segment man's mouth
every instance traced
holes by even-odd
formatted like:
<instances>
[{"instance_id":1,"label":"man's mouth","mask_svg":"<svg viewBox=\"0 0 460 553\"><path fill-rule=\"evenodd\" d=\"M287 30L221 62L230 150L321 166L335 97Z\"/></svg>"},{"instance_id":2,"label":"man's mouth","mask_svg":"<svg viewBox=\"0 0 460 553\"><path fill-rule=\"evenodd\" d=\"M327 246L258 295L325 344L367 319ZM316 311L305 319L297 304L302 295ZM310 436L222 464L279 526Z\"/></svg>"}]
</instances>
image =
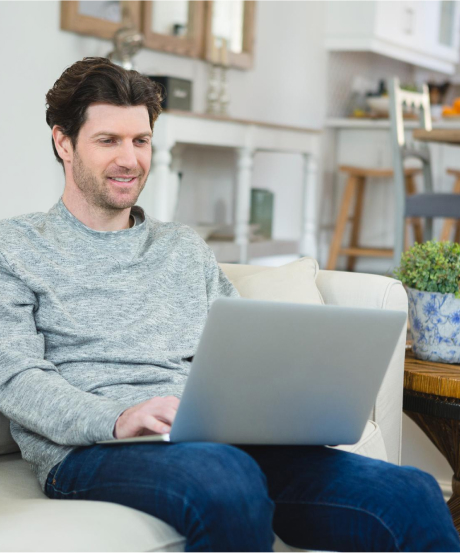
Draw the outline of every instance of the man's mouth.
<instances>
[{"instance_id":1,"label":"man's mouth","mask_svg":"<svg viewBox=\"0 0 460 553\"><path fill-rule=\"evenodd\" d=\"M137 180L138 176L124 176L120 177L108 177L108 181L109 180L113 183L120 186L128 186L134 184Z\"/></svg>"}]
</instances>

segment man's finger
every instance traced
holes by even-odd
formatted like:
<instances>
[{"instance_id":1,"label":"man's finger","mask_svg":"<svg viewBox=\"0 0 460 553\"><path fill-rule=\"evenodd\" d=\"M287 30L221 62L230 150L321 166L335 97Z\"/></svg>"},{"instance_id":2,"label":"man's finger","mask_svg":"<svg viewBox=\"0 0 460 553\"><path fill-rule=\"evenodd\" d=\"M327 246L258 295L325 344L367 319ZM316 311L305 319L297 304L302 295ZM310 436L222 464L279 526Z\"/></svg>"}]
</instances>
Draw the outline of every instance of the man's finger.
<instances>
[{"instance_id":1,"label":"man's finger","mask_svg":"<svg viewBox=\"0 0 460 553\"><path fill-rule=\"evenodd\" d=\"M152 415L158 419L163 421L168 424L172 424L175 418L177 411L177 410L171 407L167 407L165 406L160 410L156 410Z\"/></svg>"},{"instance_id":2,"label":"man's finger","mask_svg":"<svg viewBox=\"0 0 460 553\"><path fill-rule=\"evenodd\" d=\"M155 433L161 434L170 432L171 426L163 421L159 420L155 417L151 415L147 415L142 418L142 425L145 429L153 431Z\"/></svg>"}]
</instances>

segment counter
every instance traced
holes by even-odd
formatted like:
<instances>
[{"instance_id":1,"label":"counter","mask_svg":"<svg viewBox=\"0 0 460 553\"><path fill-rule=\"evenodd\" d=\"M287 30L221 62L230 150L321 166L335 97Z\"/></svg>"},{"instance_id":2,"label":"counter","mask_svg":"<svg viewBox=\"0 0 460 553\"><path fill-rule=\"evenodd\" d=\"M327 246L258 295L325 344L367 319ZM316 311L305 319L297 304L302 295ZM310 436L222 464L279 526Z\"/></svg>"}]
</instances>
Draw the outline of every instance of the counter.
<instances>
[{"instance_id":1,"label":"counter","mask_svg":"<svg viewBox=\"0 0 460 553\"><path fill-rule=\"evenodd\" d=\"M326 128L347 128L351 129L355 128L362 129L390 129L390 123L389 119L371 119L349 118L343 117L345 118L327 118L325 125ZM450 120L432 120L432 128L460 128L460 118L456 119ZM407 129L412 129L419 128L419 122L415 120L406 120L403 126Z\"/></svg>"}]
</instances>

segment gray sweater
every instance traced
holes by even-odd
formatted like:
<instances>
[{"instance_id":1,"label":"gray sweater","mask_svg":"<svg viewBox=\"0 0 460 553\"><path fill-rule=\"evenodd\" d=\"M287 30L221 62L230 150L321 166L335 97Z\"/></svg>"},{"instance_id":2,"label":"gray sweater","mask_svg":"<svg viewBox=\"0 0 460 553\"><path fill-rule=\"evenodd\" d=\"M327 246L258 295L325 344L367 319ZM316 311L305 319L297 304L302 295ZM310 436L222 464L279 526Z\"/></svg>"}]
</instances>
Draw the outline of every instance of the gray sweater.
<instances>
[{"instance_id":1,"label":"gray sweater","mask_svg":"<svg viewBox=\"0 0 460 553\"><path fill-rule=\"evenodd\" d=\"M30 463L43 489L50 469L77 446L87 446L101 440L112 438L116 420L125 409L155 396L173 395L180 397L212 302L219 296L237 297L238 293L220 269L210 248L191 228L179 223L163 223L149 217L137 205L130 210L137 220L134 227L121 231L103 232L90 229L73 216L61 200L47 213L34 213L0 221L0 411L11 420L11 432L25 459Z\"/></svg>"}]
</instances>

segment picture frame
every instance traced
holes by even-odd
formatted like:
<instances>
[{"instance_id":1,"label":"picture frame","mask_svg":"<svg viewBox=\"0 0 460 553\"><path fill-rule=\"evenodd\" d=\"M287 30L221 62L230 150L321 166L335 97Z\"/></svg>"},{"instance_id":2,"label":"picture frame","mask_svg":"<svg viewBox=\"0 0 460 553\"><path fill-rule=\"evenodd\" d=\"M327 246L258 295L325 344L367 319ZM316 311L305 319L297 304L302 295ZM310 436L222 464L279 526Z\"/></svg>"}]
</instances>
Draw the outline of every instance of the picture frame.
<instances>
[{"instance_id":1,"label":"picture frame","mask_svg":"<svg viewBox=\"0 0 460 553\"><path fill-rule=\"evenodd\" d=\"M255 30L256 4L256 0L245 0L244 3L242 39L243 48L241 53L236 53L228 50L228 66L241 69L251 69L253 66ZM213 62L214 37L212 32L213 0L207 0L205 8L205 48L204 59L210 62Z\"/></svg>"},{"instance_id":2,"label":"picture frame","mask_svg":"<svg viewBox=\"0 0 460 553\"><path fill-rule=\"evenodd\" d=\"M188 1L188 36L176 36L154 32L152 28L152 23L155 12L155 1L142 1L142 22L141 31L145 38L144 47L168 53L195 58L202 58L204 53L204 22L205 2L200 0Z\"/></svg>"},{"instance_id":3,"label":"picture frame","mask_svg":"<svg viewBox=\"0 0 460 553\"><path fill-rule=\"evenodd\" d=\"M122 0L102 1L81 1L67 0L61 2L61 29L87 35L111 40L116 32L123 25L123 16L128 17L136 28L140 29L141 25L142 1L126 1Z\"/></svg>"}]
</instances>

